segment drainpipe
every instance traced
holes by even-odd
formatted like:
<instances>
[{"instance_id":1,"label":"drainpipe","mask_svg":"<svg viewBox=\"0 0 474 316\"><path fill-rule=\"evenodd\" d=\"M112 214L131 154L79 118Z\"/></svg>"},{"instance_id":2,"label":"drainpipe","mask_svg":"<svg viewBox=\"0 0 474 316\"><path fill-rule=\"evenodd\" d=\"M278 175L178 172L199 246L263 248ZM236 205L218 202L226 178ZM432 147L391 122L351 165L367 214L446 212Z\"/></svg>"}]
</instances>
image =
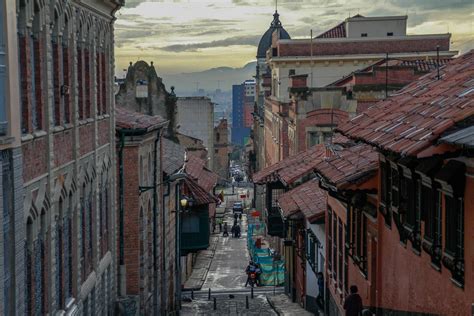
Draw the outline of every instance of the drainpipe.
<instances>
[{"instance_id":1,"label":"drainpipe","mask_svg":"<svg viewBox=\"0 0 474 316\"><path fill-rule=\"evenodd\" d=\"M176 227L175 231L176 235L176 251L175 256L176 254L176 272L175 276L176 276L175 304L175 308L177 311L178 316L179 314L181 301L181 278L180 245L181 240L180 239L180 231L181 233L180 225L181 227L180 218L180 203L179 205L180 196L179 183L176 183L175 188L175 200L176 222Z\"/></svg>"},{"instance_id":2,"label":"drainpipe","mask_svg":"<svg viewBox=\"0 0 474 316\"><path fill-rule=\"evenodd\" d=\"M162 295L165 295L165 300L162 299L162 311L166 311L161 314L167 315L166 304L167 296L166 281L165 283L166 275L166 241L164 236L162 239L163 250L162 263L163 267L162 272ZM166 223L165 219L166 209L165 198L170 196L170 189L169 176L163 180L161 188L162 192L162 208L163 212L162 219L162 235L165 236L166 232ZM163 186L166 182L167 187L167 191L163 193Z\"/></svg>"},{"instance_id":3,"label":"drainpipe","mask_svg":"<svg viewBox=\"0 0 474 316\"><path fill-rule=\"evenodd\" d=\"M123 215L124 211L124 186L123 163L123 156L124 140L125 134L119 130L120 144L118 156L119 160L119 267L118 276L119 296L125 296L125 283L121 281L125 281L124 251L123 247L124 239L124 235L123 231L124 221Z\"/></svg>"},{"instance_id":4,"label":"drainpipe","mask_svg":"<svg viewBox=\"0 0 474 316\"><path fill-rule=\"evenodd\" d=\"M153 288L155 292L153 298L154 312L157 313L159 305L158 302L158 258L157 248L158 244L157 239L158 235L157 233L158 229L157 225L158 207L157 185L158 181L157 177L158 159L158 152L157 148L161 138L161 128L157 132L155 141L154 142L154 155L153 178L153 264L154 268L153 274L154 276L153 281ZM164 238L164 235L161 237Z\"/></svg>"}]
</instances>

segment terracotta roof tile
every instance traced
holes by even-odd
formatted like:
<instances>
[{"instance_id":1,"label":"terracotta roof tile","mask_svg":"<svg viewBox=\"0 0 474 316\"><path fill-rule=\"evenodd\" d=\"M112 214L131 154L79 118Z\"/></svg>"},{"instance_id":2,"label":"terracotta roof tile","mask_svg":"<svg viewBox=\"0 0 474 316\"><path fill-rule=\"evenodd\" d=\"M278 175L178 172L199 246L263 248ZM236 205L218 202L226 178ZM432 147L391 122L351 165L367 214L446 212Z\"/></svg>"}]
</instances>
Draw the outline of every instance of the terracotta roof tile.
<instances>
[{"instance_id":1,"label":"terracotta roof tile","mask_svg":"<svg viewBox=\"0 0 474 316\"><path fill-rule=\"evenodd\" d=\"M343 22L332 28L317 36L316 38L342 38L346 37L346 35L345 22Z\"/></svg>"},{"instance_id":2,"label":"terracotta roof tile","mask_svg":"<svg viewBox=\"0 0 474 316\"><path fill-rule=\"evenodd\" d=\"M116 106L115 110L116 124L116 128L121 129L146 129L148 132L164 125L168 122L160 116L152 116L128 110L124 108Z\"/></svg>"},{"instance_id":3,"label":"terracotta roof tile","mask_svg":"<svg viewBox=\"0 0 474 316\"><path fill-rule=\"evenodd\" d=\"M187 178L184 179L185 186L188 191L192 196L196 205L203 205L208 204L215 203L217 202L217 198L216 198L206 191L206 189L201 186L195 181L194 180L187 177Z\"/></svg>"},{"instance_id":4,"label":"terracotta roof tile","mask_svg":"<svg viewBox=\"0 0 474 316\"><path fill-rule=\"evenodd\" d=\"M319 187L319 182L313 179L285 193L278 198L278 203L285 217L293 215L301 211L305 218L311 222L324 217L327 204L327 193Z\"/></svg>"},{"instance_id":5,"label":"terracotta roof tile","mask_svg":"<svg viewBox=\"0 0 474 316\"><path fill-rule=\"evenodd\" d=\"M302 177L310 173L314 170L314 166L320 161L326 157L326 146L323 144L319 144L310 148L303 152L294 155L280 161L254 174L253 179L254 183L264 183L281 181L285 184L290 184ZM333 138L333 144L344 145L350 142L344 135L336 134Z\"/></svg>"},{"instance_id":6,"label":"terracotta roof tile","mask_svg":"<svg viewBox=\"0 0 474 316\"><path fill-rule=\"evenodd\" d=\"M474 115L474 51L470 51L454 60L440 69L441 80L437 80L437 75L436 71L430 73L411 83L388 99L377 103L345 124L339 125L337 130L354 139L359 139L382 149L398 153L402 155L416 155L423 150L435 144L436 140L446 131L458 123Z\"/></svg>"},{"instance_id":7,"label":"terracotta roof tile","mask_svg":"<svg viewBox=\"0 0 474 316\"><path fill-rule=\"evenodd\" d=\"M336 151L334 155L320 162L315 166L315 170L327 181L339 189L343 189L349 185L359 183L365 179L369 175L374 174L378 167L378 152L372 148L372 146L361 143L353 146Z\"/></svg>"},{"instance_id":8,"label":"terracotta roof tile","mask_svg":"<svg viewBox=\"0 0 474 316\"><path fill-rule=\"evenodd\" d=\"M179 144L172 141L166 138L162 138L163 150L163 171L170 175L177 171L183 166L184 162L185 148Z\"/></svg>"},{"instance_id":9,"label":"terracotta roof tile","mask_svg":"<svg viewBox=\"0 0 474 316\"><path fill-rule=\"evenodd\" d=\"M197 157L192 155L188 155L187 160L185 165L185 169L186 173L190 175L193 178L197 180L198 184L202 187L208 192L212 190L217 183L219 176L213 172L208 169L205 165L205 161Z\"/></svg>"}]
</instances>

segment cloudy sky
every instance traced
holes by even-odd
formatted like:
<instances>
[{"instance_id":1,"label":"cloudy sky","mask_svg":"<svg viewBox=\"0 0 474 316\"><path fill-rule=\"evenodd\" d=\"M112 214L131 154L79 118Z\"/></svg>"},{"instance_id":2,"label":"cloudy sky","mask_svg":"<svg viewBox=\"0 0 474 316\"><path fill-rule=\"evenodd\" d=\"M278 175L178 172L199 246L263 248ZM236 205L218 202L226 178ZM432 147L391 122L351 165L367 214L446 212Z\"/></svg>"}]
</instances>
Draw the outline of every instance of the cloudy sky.
<instances>
[{"instance_id":1,"label":"cloudy sky","mask_svg":"<svg viewBox=\"0 0 474 316\"><path fill-rule=\"evenodd\" d=\"M116 69L119 74L131 62L140 59L154 62L160 74L168 74L199 71L219 66L240 67L255 59L256 47L261 36L269 27L275 7L275 2L270 0L126 0L126 6L118 12L116 24ZM278 0L278 9L283 25L293 38L309 37L311 28L315 35L334 26L347 17L359 13L366 16L389 15L408 15L408 32L412 34L435 33L452 33L452 49L464 51L474 47L474 0Z\"/></svg>"}]
</instances>

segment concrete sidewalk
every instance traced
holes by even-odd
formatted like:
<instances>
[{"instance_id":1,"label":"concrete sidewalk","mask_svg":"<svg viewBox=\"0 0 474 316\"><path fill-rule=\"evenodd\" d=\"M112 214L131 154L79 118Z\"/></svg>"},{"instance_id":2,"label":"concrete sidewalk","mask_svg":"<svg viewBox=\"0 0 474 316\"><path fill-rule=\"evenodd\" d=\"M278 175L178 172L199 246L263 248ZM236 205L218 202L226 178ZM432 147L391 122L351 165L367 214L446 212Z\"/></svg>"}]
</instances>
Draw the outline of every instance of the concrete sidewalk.
<instances>
[{"instance_id":1,"label":"concrete sidewalk","mask_svg":"<svg viewBox=\"0 0 474 316\"><path fill-rule=\"evenodd\" d=\"M208 249L199 252L194 266L191 275L188 280L184 283L183 290L200 290L205 281L215 253L219 238L218 236L212 235L210 238L210 245Z\"/></svg>"},{"instance_id":2,"label":"concrete sidewalk","mask_svg":"<svg viewBox=\"0 0 474 316\"><path fill-rule=\"evenodd\" d=\"M270 305L275 311L279 316L292 316L296 315L301 316L309 316L314 314L306 310L297 303L293 303L287 295L283 294L276 295L267 295L267 299Z\"/></svg>"}]
</instances>

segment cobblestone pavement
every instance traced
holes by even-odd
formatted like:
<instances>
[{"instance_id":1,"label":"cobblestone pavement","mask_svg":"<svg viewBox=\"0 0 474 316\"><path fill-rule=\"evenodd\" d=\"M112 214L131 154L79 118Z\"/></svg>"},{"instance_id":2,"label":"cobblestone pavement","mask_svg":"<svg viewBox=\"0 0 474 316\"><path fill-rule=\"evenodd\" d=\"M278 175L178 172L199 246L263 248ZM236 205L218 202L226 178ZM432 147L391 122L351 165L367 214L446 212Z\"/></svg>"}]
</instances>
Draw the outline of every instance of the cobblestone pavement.
<instances>
[{"instance_id":1,"label":"cobblestone pavement","mask_svg":"<svg viewBox=\"0 0 474 316\"><path fill-rule=\"evenodd\" d=\"M224 216L224 221L227 222L229 229L229 237L223 237L221 233L217 242L217 246L205 281L201 290L206 290L210 288L214 290L243 289L246 279L245 269L248 263L249 259L246 242L246 235L247 225L246 216L244 215L239 223L242 230L242 236L239 238L233 238L230 232L234 219L231 211L227 211Z\"/></svg>"},{"instance_id":2,"label":"cobblestone pavement","mask_svg":"<svg viewBox=\"0 0 474 316\"><path fill-rule=\"evenodd\" d=\"M236 315L243 316L250 315L255 316L259 315L266 316L270 316L277 315L268 302L265 295L263 294L256 295L252 300L248 294L249 309L246 309L246 295L242 294L236 294L231 298L227 295L217 295L212 297L210 301L206 297L198 298L190 302L183 302L182 306L181 315L189 316L192 315L210 315L214 316L221 315ZM214 311L214 303L213 298L216 297L216 308Z\"/></svg>"}]
</instances>

